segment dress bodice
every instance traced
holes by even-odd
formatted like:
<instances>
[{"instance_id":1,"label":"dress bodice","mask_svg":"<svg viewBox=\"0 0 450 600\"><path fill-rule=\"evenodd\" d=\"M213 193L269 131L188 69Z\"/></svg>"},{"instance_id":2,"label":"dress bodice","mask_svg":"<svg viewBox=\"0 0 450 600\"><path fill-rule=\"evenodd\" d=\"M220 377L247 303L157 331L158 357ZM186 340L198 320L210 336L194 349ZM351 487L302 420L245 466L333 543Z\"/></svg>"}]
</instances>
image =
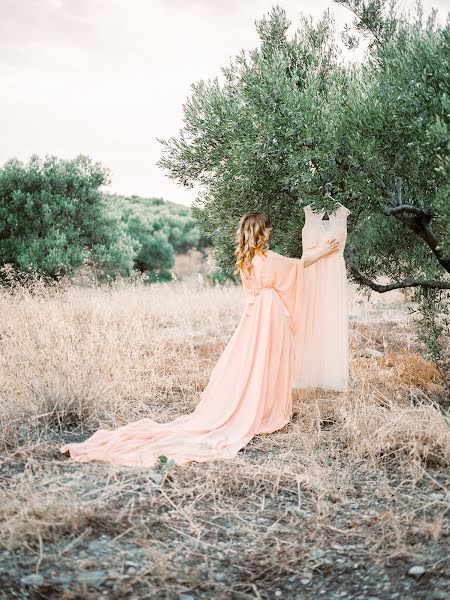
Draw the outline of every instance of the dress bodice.
<instances>
[{"instance_id":1,"label":"dress bodice","mask_svg":"<svg viewBox=\"0 0 450 600\"><path fill-rule=\"evenodd\" d=\"M341 205L332 213L329 213L329 220L323 220L324 212L316 213L309 204L304 207L305 219L305 223L302 229L302 242L303 250L307 252L317 247L322 244L331 237L335 237L340 242L340 246L336 255L342 256L344 250L347 237L347 217L350 212L345 206Z\"/></svg>"}]
</instances>

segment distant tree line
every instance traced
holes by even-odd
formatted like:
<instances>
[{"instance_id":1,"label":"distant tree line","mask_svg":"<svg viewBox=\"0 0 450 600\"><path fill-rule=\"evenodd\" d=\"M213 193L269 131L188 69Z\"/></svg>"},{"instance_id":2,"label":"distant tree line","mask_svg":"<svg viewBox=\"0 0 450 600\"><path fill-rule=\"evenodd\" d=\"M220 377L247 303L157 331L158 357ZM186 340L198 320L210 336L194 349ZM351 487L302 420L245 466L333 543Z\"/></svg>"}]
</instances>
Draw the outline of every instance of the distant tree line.
<instances>
[{"instance_id":1,"label":"distant tree line","mask_svg":"<svg viewBox=\"0 0 450 600\"><path fill-rule=\"evenodd\" d=\"M150 280L164 280L172 278L170 270L175 264L175 253L184 253L193 248L203 251L210 245L211 241L209 237L201 232L191 213L191 209L185 206L166 201L160 198L143 198L136 196L126 197L108 193L107 199L119 212L122 221L126 226L127 234L134 240L138 241L140 245L134 258L134 267L143 273L147 274Z\"/></svg>"},{"instance_id":2,"label":"distant tree line","mask_svg":"<svg viewBox=\"0 0 450 600\"><path fill-rule=\"evenodd\" d=\"M27 164L12 158L0 170L0 265L8 264L20 273L38 273L53 279L73 275L80 266L86 265L94 267L100 279L111 279L119 275L128 276L137 271L147 274L150 281L170 279L175 252L184 252L193 247L203 250L209 243L209 237L200 232L191 214L190 208L160 199L119 196L102 192L101 187L109 183L109 171L84 155L71 160L63 160L53 157L32 156Z\"/></svg>"}]
</instances>

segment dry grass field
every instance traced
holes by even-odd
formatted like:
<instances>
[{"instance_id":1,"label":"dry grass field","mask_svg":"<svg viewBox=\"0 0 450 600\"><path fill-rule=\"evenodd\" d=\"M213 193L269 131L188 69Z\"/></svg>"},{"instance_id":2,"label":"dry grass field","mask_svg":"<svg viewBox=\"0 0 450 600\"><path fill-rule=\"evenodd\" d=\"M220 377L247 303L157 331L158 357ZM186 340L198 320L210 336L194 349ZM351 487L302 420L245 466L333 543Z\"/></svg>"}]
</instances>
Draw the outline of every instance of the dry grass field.
<instances>
[{"instance_id":1,"label":"dry grass field","mask_svg":"<svg viewBox=\"0 0 450 600\"><path fill-rule=\"evenodd\" d=\"M171 468L162 465L153 471L96 464L78 464L57 451L62 442L83 440L99 427L110 428L147 416L163 422L192 411L215 363L239 320L245 303L240 287L206 287L196 280L151 286L121 284L112 288L62 287L49 290L37 285L30 290L0 291L0 487L0 598L115 599L353 599L450 599L450 432L448 411L438 409L449 401L434 365L421 357L409 304L399 292L363 300L353 291L350 310L351 361L350 391L346 394L294 390L294 418L282 431L257 437L233 460Z\"/></svg>"}]
</instances>

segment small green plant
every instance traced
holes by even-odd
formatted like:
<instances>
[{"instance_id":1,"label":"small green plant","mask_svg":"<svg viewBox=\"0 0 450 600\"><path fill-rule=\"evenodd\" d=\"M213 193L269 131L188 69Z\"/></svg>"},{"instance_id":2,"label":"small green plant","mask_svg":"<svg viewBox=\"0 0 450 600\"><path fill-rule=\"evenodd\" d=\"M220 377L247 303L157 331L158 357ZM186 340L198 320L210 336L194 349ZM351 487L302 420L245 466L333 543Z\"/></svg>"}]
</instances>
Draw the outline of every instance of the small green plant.
<instances>
[{"instance_id":1,"label":"small green plant","mask_svg":"<svg viewBox=\"0 0 450 600\"><path fill-rule=\"evenodd\" d=\"M166 470L167 468L171 469L175 467L176 465L174 459L170 459L170 460L164 455L160 455L158 458L163 466L163 470Z\"/></svg>"}]
</instances>

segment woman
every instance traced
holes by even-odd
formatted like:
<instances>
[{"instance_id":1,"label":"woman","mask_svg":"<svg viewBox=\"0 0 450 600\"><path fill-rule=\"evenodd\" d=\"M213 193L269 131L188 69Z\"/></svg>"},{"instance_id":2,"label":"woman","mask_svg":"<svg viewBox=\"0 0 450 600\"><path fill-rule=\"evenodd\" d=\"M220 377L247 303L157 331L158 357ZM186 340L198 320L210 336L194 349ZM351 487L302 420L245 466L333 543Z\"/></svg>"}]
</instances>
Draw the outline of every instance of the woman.
<instances>
[{"instance_id":1,"label":"woman","mask_svg":"<svg viewBox=\"0 0 450 600\"><path fill-rule=\"evenodd\" d=\"M155 466L161 454L179 465L191 462L201 462L233 457L257 434L271 433L285 426L291 418L292 401L293 341L299 314L299 291L303 270L321 259L338 250L339 244L334 238L313 254L298 259L285 257L267 248L271 229L269 217L263 213L247 213L241 219L236 234L236 273L240 274L247 302L244 313L215 367L194 411L166 423L159 423L149 418L144 418L113 430L100 429L84 442L67 444L60 448L61 452L69 452L70 456L80 462L95 461L121 465L148 467Z\"/></svg>"}]
</instances>

